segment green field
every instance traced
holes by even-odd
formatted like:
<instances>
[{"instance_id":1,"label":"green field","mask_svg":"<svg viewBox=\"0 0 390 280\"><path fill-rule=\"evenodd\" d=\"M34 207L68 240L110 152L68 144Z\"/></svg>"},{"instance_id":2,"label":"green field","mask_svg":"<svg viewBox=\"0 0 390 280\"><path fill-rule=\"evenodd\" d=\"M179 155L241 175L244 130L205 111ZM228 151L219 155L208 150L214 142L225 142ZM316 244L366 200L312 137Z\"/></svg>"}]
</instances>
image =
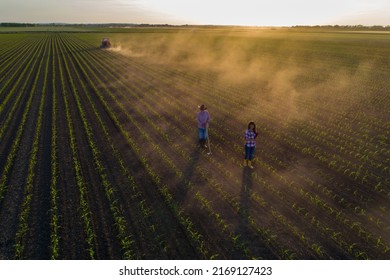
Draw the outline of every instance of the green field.
<instances>
[{"instance_id":1,"label":"green field","mask_svg":"<svg viewBox=\"0 0 390 280\"><path fill-rule=\"evenodd\" d=\"M390 259L390 140L390 32L360 32L283 28L201 27L101 29L53 29L47 30L0 29L0 242L0 259ZM211 115L209 132L211 152L198 147L196 115L199 104L206 104ZM258 136L253 170L243 166L244 133L249 121L257 123ZM99 49L102 37L110 37L112 49Z\"/></svg>"}]
</instances>

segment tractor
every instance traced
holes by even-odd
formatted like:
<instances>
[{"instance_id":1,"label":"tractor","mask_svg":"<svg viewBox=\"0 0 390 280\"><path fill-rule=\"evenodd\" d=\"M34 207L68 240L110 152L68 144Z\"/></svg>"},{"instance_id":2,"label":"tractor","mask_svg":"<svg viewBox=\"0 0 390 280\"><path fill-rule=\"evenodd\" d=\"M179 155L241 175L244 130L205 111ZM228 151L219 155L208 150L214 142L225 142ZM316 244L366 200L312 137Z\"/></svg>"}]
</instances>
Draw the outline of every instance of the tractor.
<instances>
[{"instance_id":1,"label":"tractor","mask_svg":"<svg viewBox=\"0 0 390 280\"><path fill-rule=\"evenodd\" d=\"M101 42L100 48L110 48L111 46L111 44L109 38L103 38Z\"/></svg>"}]
</instances>

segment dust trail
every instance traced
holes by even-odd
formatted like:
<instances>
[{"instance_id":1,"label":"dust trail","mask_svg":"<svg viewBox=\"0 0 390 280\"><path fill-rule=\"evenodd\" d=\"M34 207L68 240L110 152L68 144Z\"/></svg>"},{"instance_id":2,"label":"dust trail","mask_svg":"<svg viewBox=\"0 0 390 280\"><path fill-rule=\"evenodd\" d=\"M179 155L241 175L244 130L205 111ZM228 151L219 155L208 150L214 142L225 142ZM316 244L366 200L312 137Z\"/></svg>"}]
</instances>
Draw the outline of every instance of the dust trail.
<instances>
[{"instance_id":1,"label":"dust trail","mask_svg":"<svg viewBox=\"0 0 390 280\"><path fill-rule=\"evenodd\" d=\"M326 108L333 110L332 105L336 109L352 110L366 100L367 94L358 87L371 79L375 64L367 60L354 62L350 58L347 48L338 50L318 49L318 38L301 35L297 37L283 31L246 32L222 31L201 31L197 29L163 33L134 33L112 37L114 47L109 50L130 57L140 59L145 62L190 72L212 75L215 87L242 86L244 90L243 99L260 108L267 106L273 114L282 120L305 119L309 110L303 108L299 103L307 98L313 98ZM352 64L341 59L351 60Z\"/></svg>"},{"instance_id":2,"label":"dust trail","mask_svg":"<svg viewBox=\"0 0 390 280\"><path fill-rule=\"evenodd\" d=\"M234 36L203 33L201 34L189 32L181 32L172 34L144 34L118 38L115 42L112 51L117 52L130 57L140 57L152 63L180 67L195 71L211 71L217 73L220 80L240 83L244 81L249 81L264 75L267 68L259 58L251 54L256 42L248 44L246 43L240 43L240 39Z\"/></svg>"},{"instance_id":3,"label":"dust trail","mask_svg":"<svg viewBox=\"0 0 390 280\"><path fill-rule=\"evenodd\" d=\"M130 48L126 47L122 47L122 45L120 44L115 44L115 45L107 50L117 53L119 53L125 56L130 57L142 57L143 55L139 53L138 54L131 50Z\"/></svg>"},{"instance_id":4,"label":"dust trail","mask_svg":"<svg viewBox=\"0 0 390 280\"><path fill-rule=\"evenodd\" d=\"M275 74L279 69L280 65L275 65L274 56L274 50L272 45L263 45L267 38L262 38L260 32L256 36L252 33L239 34L226 31L222 32L195 32L185 31L185 32L149 34L134 34L112 38L114 46L111 50L128 57L140 59L145 62L199 74L203 77L212 77L215 87L220 88L232 86L242 86L246 89L243 98L247 101L264 105L264 99L268 99L267 105L275 105L283 94L293 87L285 82L281 83L286 75L293 79L293 70L288 70L289 75L285 69L279 74ZM294 93L290 94L290 100L295 97ZM292 112L296 110L291 107L288 111ZM272 92L267 91L272 88ZM295 103L291 100L291 104Z\"/></svg>"}]
</instances>

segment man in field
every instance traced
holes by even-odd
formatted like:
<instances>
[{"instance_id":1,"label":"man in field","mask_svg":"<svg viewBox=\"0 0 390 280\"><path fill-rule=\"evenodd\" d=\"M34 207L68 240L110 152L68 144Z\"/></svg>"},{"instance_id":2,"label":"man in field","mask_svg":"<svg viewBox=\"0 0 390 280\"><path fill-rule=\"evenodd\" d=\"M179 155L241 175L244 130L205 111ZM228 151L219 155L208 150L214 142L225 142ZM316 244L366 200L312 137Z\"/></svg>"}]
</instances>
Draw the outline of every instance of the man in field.
<instances>
[{"instance_id":1,"label":"man in field","mask_svg":"<svg viewBox=\"0 0 390 280\"><path fill-rule=\"evenodd\" d=\"M198 106L199 110L201 110L197 113L198 129L199 139L199 143L200 147L204 147L207 148L206 142L207 140L208 134L207 136L207 131L210 120L210 115L208 111L207 110L206 106L202 104L203 105Z\"/></svg>"}]
</instances>

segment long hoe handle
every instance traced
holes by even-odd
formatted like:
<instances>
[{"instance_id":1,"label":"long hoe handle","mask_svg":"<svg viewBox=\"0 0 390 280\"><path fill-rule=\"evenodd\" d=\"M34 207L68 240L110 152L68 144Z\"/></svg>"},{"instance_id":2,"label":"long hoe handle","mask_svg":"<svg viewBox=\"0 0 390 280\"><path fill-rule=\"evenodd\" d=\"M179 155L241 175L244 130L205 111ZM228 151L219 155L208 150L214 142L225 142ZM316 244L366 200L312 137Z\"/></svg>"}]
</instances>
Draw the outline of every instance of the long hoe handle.
<instances>
[{"instance_id":1,"label":"long hoe handle","mask_svg":"<svg viewBox=\"0 0 390 280\"><path fill-rule=\"evenodd\" d=\"M207 128L207 134L206 132L207 138L207 139L209 151L208 155L211 155L212 154L211 149L209 137L209 132Z\"/></svg>"}]
</instances>

